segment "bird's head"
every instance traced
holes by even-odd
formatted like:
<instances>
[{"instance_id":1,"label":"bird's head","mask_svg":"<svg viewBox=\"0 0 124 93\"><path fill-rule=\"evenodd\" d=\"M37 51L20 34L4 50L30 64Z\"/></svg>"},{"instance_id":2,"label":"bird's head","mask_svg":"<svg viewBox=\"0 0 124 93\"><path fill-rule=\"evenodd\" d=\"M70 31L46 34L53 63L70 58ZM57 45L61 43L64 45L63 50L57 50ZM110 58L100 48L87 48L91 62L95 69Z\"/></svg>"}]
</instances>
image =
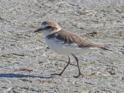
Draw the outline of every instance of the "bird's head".
<instances>
[{"instance_id":1,"label":"bird's head","mask_svg":"<svg viewBox=\"0 0 124 93\"><path fill-rule=\"evenodd\" d=\"M61 29L61 27L57 22L53 21L44 21L41 23L41 27L34 31L35 32L42 32L46 34L49 34L60 31Z\"/></svg>"}]
</instances>

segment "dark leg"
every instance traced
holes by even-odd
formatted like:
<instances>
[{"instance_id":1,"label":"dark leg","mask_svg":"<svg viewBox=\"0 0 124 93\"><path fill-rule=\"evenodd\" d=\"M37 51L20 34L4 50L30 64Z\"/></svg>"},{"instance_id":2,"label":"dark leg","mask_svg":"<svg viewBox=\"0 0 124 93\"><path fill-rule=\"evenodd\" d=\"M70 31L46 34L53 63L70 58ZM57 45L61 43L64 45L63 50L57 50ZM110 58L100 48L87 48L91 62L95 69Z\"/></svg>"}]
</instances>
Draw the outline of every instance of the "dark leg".
<instances>
[{"instance_id":1,"label":"dark leg","mask_svg":"<svg viewBox=\"0 0 124 93\"><path fill-rule=\"evenodd\" d=\"M60 73L55 73L51 75L60 75L60 77L68 66L69 66L70 62L70 57L68 55L68 62L66 66L64 68Z\"/></svg>"},{"instance_id":2,"label":"dark leg","mask_svg":"<svg viewBox=\"0 0 124 93\"><path fill-rule=\"evenodd\" d=\"M77 78L81 75L83 75L80 70L78 58L73 54L72 55L75 59L77 63L78 71L78 75L73 77Z\"/></svg>"}]
</instances>

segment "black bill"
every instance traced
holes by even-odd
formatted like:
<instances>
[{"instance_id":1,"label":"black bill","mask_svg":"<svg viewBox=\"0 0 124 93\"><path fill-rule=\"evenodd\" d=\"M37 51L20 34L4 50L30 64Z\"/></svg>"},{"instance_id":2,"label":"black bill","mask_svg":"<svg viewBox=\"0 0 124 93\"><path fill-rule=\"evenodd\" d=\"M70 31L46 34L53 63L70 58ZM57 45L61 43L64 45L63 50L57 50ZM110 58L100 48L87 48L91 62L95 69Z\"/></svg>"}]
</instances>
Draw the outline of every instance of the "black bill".
<instances>
[{"instance_id":1,"label":"black bill","mask_svg":"<svg viewBox=\"0 0 124 93\"><path fill-rule=\"evenodd\" d=\"M39 32L43 30L44 30L44 28L40 28L34 31L35 32Z\"/></svg>"}]
</instances>

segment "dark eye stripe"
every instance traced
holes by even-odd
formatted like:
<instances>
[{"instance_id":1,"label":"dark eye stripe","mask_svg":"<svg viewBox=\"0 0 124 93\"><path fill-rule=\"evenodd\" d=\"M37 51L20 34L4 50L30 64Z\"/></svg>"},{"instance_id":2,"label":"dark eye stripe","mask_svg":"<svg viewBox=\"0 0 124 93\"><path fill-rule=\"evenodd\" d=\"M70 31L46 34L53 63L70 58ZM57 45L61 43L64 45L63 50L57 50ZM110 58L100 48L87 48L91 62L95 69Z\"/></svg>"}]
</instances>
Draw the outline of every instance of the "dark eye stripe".
<instances>
[{"instance_id":1,"label":"dark eye stripe","mask_svg":"<svg viewBox=\"0 0 124 93\"><path fill-rule=\"evenodd\" d=\"M51 29L52 27L51 26L47 26L47 27L44 28L46 29Z\"/></svg>"}]
</instances>

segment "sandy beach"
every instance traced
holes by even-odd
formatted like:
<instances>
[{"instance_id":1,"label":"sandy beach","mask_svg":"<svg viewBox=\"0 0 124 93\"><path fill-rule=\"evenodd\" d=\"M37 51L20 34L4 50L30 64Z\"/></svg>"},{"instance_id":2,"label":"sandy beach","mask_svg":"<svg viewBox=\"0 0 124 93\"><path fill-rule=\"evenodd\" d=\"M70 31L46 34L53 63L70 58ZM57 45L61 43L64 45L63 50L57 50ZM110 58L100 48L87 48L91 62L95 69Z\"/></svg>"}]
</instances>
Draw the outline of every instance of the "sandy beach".
<instances>
[{"instance_id":1,"label":"sandy beach","mask_svg":"<svg viewBox=\"0 0 124 93\"><path fill-rule=\"evenodd\" d=\"M124 93L124 0L0 0L0 93ZM80 63L81 71L85 77L75 78L72 76L77 74L77 68L75 65L75 59L71 58L72 63L67 69L62 76L57 76L51 77L50 74L61 71L67 62L67 57L56 53L47 47L42 33L37 34L32 32L39 27L43 20L54 20L58 22L65 30L71 31L86 37L95 42L107 44L110 44L110 48L112 51L95 50L93 51L87 50L87 52L79 54L78 56Z\"/></svg>"}]
</instances>

